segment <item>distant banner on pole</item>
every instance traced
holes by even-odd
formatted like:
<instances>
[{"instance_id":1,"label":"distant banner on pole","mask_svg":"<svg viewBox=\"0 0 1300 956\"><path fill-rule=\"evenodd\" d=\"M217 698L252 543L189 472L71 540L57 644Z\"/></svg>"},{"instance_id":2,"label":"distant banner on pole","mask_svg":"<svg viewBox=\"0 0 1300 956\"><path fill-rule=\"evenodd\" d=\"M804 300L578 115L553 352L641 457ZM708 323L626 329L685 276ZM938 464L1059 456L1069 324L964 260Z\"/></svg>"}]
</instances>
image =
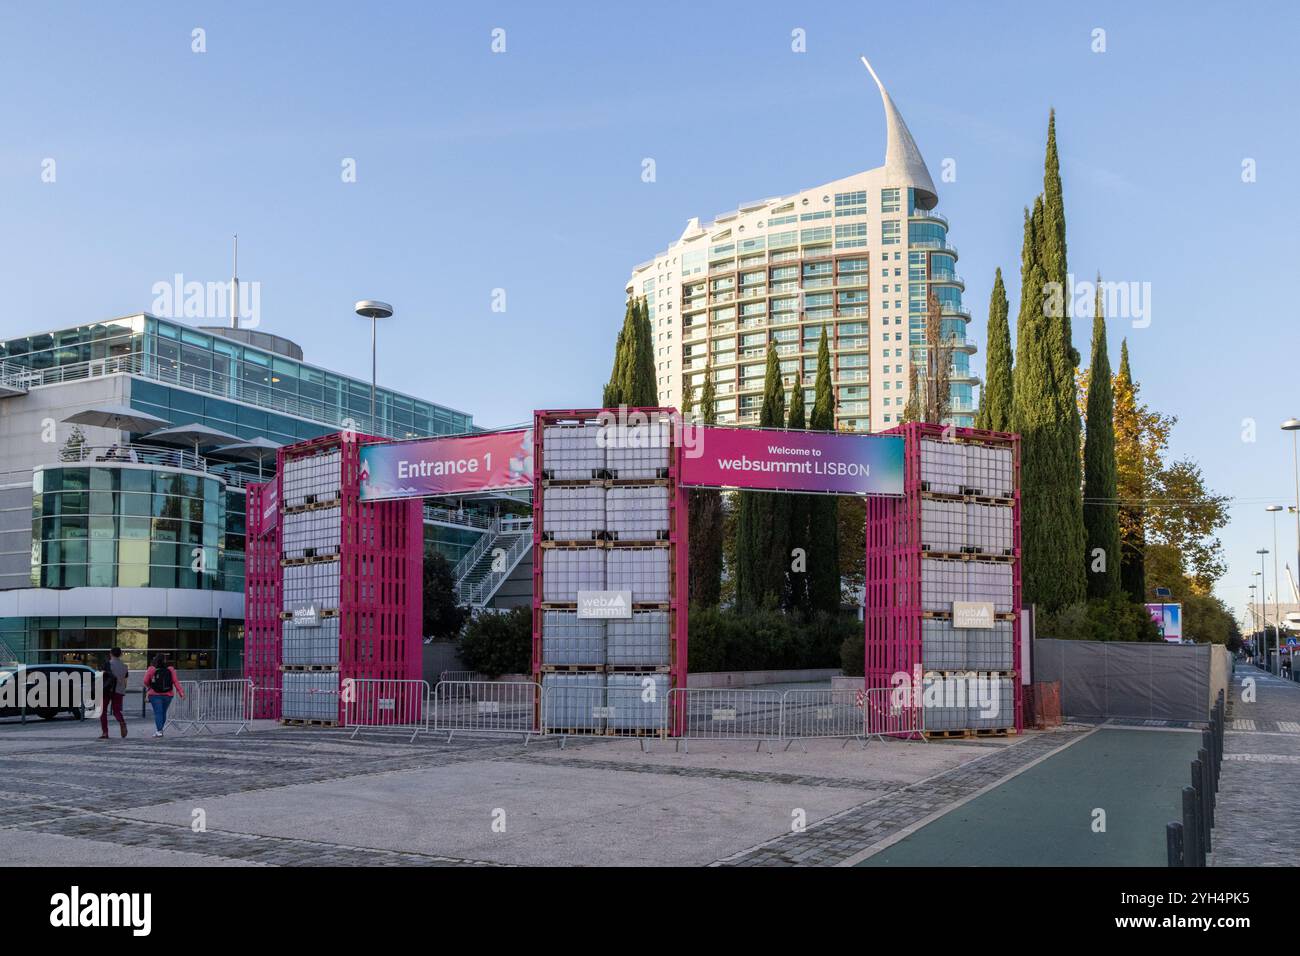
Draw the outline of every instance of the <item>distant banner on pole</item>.
<instances>
[{"instance_id":1,"label":"distant banner on pole","mask_svg":"<svg viewBox=\"0 0 1300 956\"><path fill-rule=\"evenodd\" d=\"M532 436L528 429L478 435L367 445L360 449L360 496L362 501L431 496L529 488L532 483Z\"/></svg>"},{"instance_id":2,"label":"distant banner on pole","mask_svg":"<svg viewBox=\"0 0 1300 956\"><path fill-rule=\"evenodd\" d=\"M904 437L849 433L807 432L705 426L694 429L694 439L683 451L681 484L689 486L856 495L902 496L904 489Z\"/></svg>"},{"instance_id":3,"label":"distant banner on pole","mask_svg":"<svg viewBox=\"0 0 1300 956\"><path fill-rule=\"evenodd\" d=\"M1183 607L1178 603L1147 603L1146 607L1153 621L1160 627L1162 636L1167 641L1180 641L1183 636L1181 611Z\"/></svg>"}]
</instances>

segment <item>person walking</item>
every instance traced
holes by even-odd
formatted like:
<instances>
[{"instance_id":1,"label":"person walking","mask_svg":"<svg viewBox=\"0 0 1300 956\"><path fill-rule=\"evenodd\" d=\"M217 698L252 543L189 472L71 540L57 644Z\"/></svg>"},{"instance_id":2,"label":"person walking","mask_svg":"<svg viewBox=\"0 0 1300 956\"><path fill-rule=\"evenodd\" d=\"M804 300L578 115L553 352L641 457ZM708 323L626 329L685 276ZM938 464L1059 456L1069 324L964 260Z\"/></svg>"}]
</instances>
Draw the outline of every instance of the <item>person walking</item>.
<instances>
[{"instance_id":1,"label":"person walking","mask_svg":"<svg viewBox=\"0 0 1300 956\"><path fill-rule=\"evenodd\" d=\"M108 721L110 705L114 716L118 722L121 737L125 738L128 732L123 713L123 703L129 676L129 670L122 659L121 647L110 648L109 657L103 668L103 691L104 697L100 715L101 729L100 739L108 739Z\"/></svg>"},{"instance_id":2,"label":"person walking","mask_svg":"<svg viewBox=\"0 0 1300 956\"><path fill-rule=\"evenodd\" d=\"M163 729L165 725L167 713L174 694L184 699L184 693L174 668L168 664L165 655L159 654L145 673L144 682L149 703L153 710L156 729L153 736L159 738L164 736Z\"/></svg>"}]
</instances>

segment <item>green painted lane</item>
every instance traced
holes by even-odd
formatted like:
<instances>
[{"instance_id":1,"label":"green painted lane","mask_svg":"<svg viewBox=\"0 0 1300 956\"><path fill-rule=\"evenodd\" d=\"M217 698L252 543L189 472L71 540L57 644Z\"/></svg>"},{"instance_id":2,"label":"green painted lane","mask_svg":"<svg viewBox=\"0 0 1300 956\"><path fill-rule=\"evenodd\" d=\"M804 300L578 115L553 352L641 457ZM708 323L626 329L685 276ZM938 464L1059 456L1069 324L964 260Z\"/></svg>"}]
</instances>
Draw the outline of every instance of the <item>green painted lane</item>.
<instances>
[{"instance_id":1,"label":"green painted lane","mask_svg":"<svg viewBox=\"0 0 1300 956\"><path fill-rule=\"evenodd\" d=\"M1121 730L1099 730L1023 773L941 817L897 843L857 864L861 866L1160 866L1166 865L1166 823L1181 819L1181 789L1190 783L1190 764L1201 744L1200 732ZM1095 809L1105 810L1105 832L1094 832Z\"/></svg>"}]
</instances>

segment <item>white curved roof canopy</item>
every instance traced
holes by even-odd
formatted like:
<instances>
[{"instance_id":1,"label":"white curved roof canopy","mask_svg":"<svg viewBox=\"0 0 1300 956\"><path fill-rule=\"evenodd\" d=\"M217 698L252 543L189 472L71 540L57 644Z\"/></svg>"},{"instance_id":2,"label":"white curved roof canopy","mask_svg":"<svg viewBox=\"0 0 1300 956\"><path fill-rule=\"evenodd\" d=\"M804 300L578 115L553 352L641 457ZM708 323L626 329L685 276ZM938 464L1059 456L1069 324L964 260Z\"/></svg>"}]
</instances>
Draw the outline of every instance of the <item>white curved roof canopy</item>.
<instances>
[{"instance_id":1,"label":"white curved roof canopy","mask_svg":"<svg viewBox=\"0 0 1300 956\"><path fill-rule=\"evenodd\" d=\"M864 55L861 59L878 87L884 108L887 127L885 166L889 182L914 188L916 205L923 209L933 208L938 202L937 192L925 162L908 128L880 79Z\"/></svg>"}]
</instances>

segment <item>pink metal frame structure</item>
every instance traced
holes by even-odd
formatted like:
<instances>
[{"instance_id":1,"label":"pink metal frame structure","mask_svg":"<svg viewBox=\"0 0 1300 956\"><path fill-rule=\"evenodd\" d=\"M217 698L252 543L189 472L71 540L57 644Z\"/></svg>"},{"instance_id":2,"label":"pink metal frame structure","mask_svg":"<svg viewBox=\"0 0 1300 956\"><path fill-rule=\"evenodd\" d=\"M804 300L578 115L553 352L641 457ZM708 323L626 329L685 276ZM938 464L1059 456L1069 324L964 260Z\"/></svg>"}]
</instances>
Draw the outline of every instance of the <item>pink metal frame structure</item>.
<instances>
[{"instance_id":1,"label":"pink metal frame structure","mask_svg":"<svg viewBox=\"0 0 1300 956\"><path fill-rule=\"evenodd\" d=\"M921 502L925 496L921 478L921 438L1012 447L1014 473L1012 605L1014 617L1014 721L1017 731L1023 730L1019 611L1022 602L1021 573L1020 442L1018 435L966 428L951 428L925 423L908 423L883 432L902 436L906 439L904 496L900 498L874 497L866 498L865 629L865 684L867 688L889 687L894 674L914 675L917 668L926 669L922 656L921 623L923 612L921 596Z\"/></svg>"},{"instance_id":2,"label":"pink metal frame structure","mask_svg":"<svg viewBox=\"0 0 1300 956\"><path fill-rule=\"evenodd\" d=\"M673 712L671 733L675 736L684 725L685 703L681 695L671 695L671 689L687 687L688 665L689 549L689 521L688 490L680 485L682 443L680 439L681 419L676 409L660 407L644 408L552 410L534 411L533 438L534 472L533 508L533 598L532 671L534 680L540 683L543 662L541 638L543 581L542 537L544 525L543 473L545 466L544 431L548 424L593 422L603 415L615 421L622 421L622 416L639 413L649 416L671 416L673 446L670 450L668 487L673 504L671 508L669 543L672 572L670 607L672 618L669 683L670 698L680 701Z\"/></svg>"},{"instance_id":3,"label":"pink metal frame structure","mask_svg":"<svg viewBox=\"0 0 1300 956\"><path fill-rule=\"evenodd\" d=\"M269 493L277 496L277 508L282 508L283 494L281 483L287 460L338 449L341 457L340 622L339 670L341 682L353 678L417 680L421 677L423 545L422 500L415 499L369 502L360 501L360 445L382 439L336 432L279 449L276 478L262 485L250 486L248 511L249 537L246 577L246 638L245 673L260 688L278 688L281 659L281 510L272 530L263 529L263 506ZM259 693L257 717L279 718L279 694Z\"/></svg>"},{"instance_id":4,"label":"pink metal frame structure","mask_svg":"<svg viewBox=\"0 0 1300 956\"><path fill-rule=\"evenodd\" d=\"M246 511L245 624L244 676L252 680L255 687L253 718L274 719L279 717L279 695L270 691L279 686L279 666L281 662L281 605L280 524L277 519L264 520L264 512L271 497L278 494L278 477L268 482L248 485ZM278 510L278 498L273 505Z\"/></svg>"}]
</instances>

